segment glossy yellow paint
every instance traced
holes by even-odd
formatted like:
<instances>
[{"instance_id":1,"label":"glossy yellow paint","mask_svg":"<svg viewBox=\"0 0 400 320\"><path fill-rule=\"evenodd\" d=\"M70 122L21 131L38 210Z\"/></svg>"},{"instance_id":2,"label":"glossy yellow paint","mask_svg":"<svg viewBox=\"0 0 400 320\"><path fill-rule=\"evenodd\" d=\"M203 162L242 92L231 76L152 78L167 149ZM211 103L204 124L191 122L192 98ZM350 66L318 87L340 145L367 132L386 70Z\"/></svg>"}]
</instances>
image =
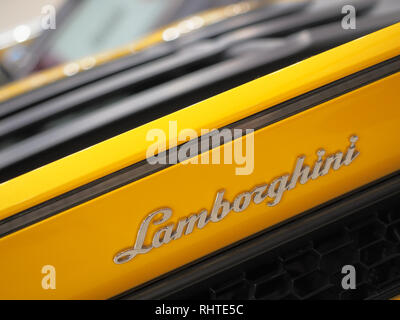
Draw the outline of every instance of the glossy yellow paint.
<instances>
[{"instance_id":1,"label":"glossy yellow paint","mask_svg":"<svg viewBox=\"0 0 400 320\"><path fill-rule=\"evenodd\" d=\"M399 169L400 151L396 146L400 137L398 126L400 118L397 93L400 82L400 74L391 77L308 111L261 130L255 134L255 172L249 176L236 176L233 165L178 165L143 179L6 237L0 240L0 251L2 255L0 298L107 298L203 256L337 196ZM315 151L322 146L331 153L345 149L348 143L347 138L355 132L360 138L358 148L360 155L354 164L286 193L281 203L275 207L252 205L242 214L232 213L221 222L207 225L203 230L195 230L192 234L144 255L140 255L124 265L115 265L111 259L116 253L132 245L143 218L156 209L167 206L172 208L174 212L171 222L205 208L210 209L217 190L226 189L225 198L231 201L237 194L292 170L295 159L299 154L306 154L309 163L315 159ZM41 286L41 268L45 265L53 265L57 271L57 290L43 290ZM155 229L151 228L149 234Z\"/></svg>"},{"instance_id":2,"label":"glossy yellow paint","mask_svg":"<svg viewBox=\"0 0 400 320\"><path fill-rule=\"evenodd\" d=\"M246 237L326 201L399 169L400 151L397 147L400 136L399 124L400 114L398 92L400 77L398 73L255 132L255 172L248 176L235 176L235 165L176 165L0 239L0 250L2 258L0 266L0 298L65 298L98 299L107 298ZM168 131L168 120L177 121L179 129L192 128L199 132L201 128L218 128L303 93L400 54L400 43L392 40L400 37L400 25L396 25L325 53L185 109L0 185L0 219L4 218L90 181L143 159L150 142L144 138L149 129L158 128ZM116 253L133 245L140 224L145 216L157 208L168 206L174 211L171 222L205 208L209 210L218 190L226 189L225 198L231 201L235 195L291 171L298 155L305 154L309 165L316 159L315 152L322 147L330 153L346 149L351 134L356 134L361 138L357 145L360 155L353 164L287 192L279 205L275 207L253 204L243 213L232 213L219 223L210 224L186 237L142 255L123 265L115 265L112 260ZM57 271L57 290L43 290L41 269L44 265L53 265Z\"/></svg>"},{"instance_id":3,"label":"glossy yellow paint","mask_svg":"<svg viewBox=\"0 0 400 320\"><path fill-rule=\"evenodd\" d=\"M268 75L194 105L115 137L92 147L33 171L16 179L0 184L0 199L8 199L0 202L0 220L5 218L113 172L144 159L148 147L153 143L146 140L146 133L153 128L159 128L167 132L171 120L178 122L178 130L186 128L192 128L200 134L201 128L220 128L260 111L322 86L353 73L359 71L400 54L400 42L392 40L400 38L400 23L372 34ZM32 188L26 186L40 186L40 188Z\"/></svg>"}]
</instances>

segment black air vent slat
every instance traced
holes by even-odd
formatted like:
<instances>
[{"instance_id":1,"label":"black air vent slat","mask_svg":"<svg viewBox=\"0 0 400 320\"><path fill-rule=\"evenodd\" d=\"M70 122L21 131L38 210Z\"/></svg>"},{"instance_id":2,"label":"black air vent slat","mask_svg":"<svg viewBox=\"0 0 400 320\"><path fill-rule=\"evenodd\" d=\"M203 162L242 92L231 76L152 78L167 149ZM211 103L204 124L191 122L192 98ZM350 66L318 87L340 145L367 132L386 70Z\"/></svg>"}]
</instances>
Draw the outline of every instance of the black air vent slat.
<instances>
[{"instance_id":1,"label":"black air vent slat","mask_svg":"<svg viewBox=\"0 0 400 320\"><path fill-rule=\"evenodd\" d=\"M101 80L70 92L58 97L32 107L0 121L0 139L11 135L18 131L25 130L32 126L36 126L44 121L55 117L59 117L65 113L70 112L77 108L81 110L89 103L89 108L95 104L101 106L101 99L112 96L116 99L121 96L121 90L130 91L129 94L137 93L139 87L151 87L174 78L177 74L185 72L186 69L192 66L204 67L206 60L208 64L219 62L218 55L223 51L221 47L207 43L199 43L187 49L170 56L136 68L133 70L128 70Z\"/></svg>"},{"instance_id":2,"label":"black air vent slat","mask_svg":"<svg viewBox=\"0 0 400 320\"><path fill-rule=\"evenodd\" d=\"M384 288L394 284L400 285L400 238L396 241L390 240L387 232L394 224L383 222L378 215L379 207L386 206L386 212L397 212L396 218L400 217L400 206L394 208L390 206L393 199L399 200L400 196L398 195L366 209L355 213L350 218L344 219L337 225L324 228L297 240L296 243L303 243L307 249L284 263L283 268L279 267L283 258L278 254L293 244L285 244L269 253L264 255L264 261L248 261L230 270L224 271L225 277L228 275L235 280L235 286L231 286L229 281L220 280L218 275L203 281L202 286L207 285L210 291L204 290L202 295L198 295L197 288L200 284L166 297L168 299L183 298L214 299L210 293L217 287L227 288L224 292L224 296L239 296L246 299L280 299L284 297L294 299L365 299L377 293ZM348 224L362 223L364 219L371 219L377 224L382 224L383 232L364 234L363 249L356 240L350 241L345 244L338 244L337 239L326 237L325 234L345 234L347 239L351 239ZM356 268L357 290L344 290L341 285L343 277L341 270L344 265L352 265ZM331 247L329 251L318 249L314 246L308 247L309 239L314 239L314 243L322 242ZM248 275L248 270L257 277L235 277L236 273ZM256 288L255 293L250 292L252 285ZM265 265L275 265L275 268L266 268ZM361 233L363 229L356 231ZM247 287L247 295L244 294Z\"/></svg>"},{"instance_id":3,"label":"black air vent slat","mask_svg":"<svg viewBox=\"0 0 400 320\"><path fill-rule=\"evenodd\" d=\"M217 293L223 288L222 298L234 297L238 299L306 300L311 299L363 299L390 298L400 294L400 238L394 240L389 234L400 215L400 172L392 175L330 202L276 228L270 229L203 259L120 295L115 298L130 299L218 299ZM346 265L354 266L356 273L356 289L345 290L342 286L343 275L342 268ZM382 231L363 235L363 247L360 246L359 235L369 225L382 225ZM390 214L393 219L389 222L386 215Z\"/></svg>"},{"instance_id":4,"label":"black air vent slat","mask_svg":"<svg viewBox=\"0 0 400 320\"><path fill-rule=\"evenodd\" d=\"M272 41L261 39L247 42L229 49L226 60L194 71L133 95L118 102L99 108L93 106L88 111L82 110L63 124L56 123L44 130L9 147L5 146L0 152L0 172L4 172L4 180L20 174L111 137L206 98L212 95L253 79L261 72L271 71L284 61L313 50L313 46L320 47L320 43L313 41L311 37L304 37L304 33L317 34L318 28L328 28L324 26L300 32L287 38L277 39ZM360 27L350 33L355 38L369 32L372 27L377 29L393 22L393 15L380 19L375 24L366 16L358 21L368 20L369 24L360 23ZM334 29L338 28L338 22L327 26ZM338 36L334 33L333 38L337 41ZM323 39L323 43L329 43L328 39ZM30 117L25 117L28 122ZM350 36L345 34L346 39Z\"/></svg>"},{"instance_id":5,"label":"black air vent slat","mask_svg":"<svg viewBox=\"0 0 400 320\"><path fill-rule=\"evenodd\" d=\"M341 6L344 0L326 2L321 0L305 6L300 12L288 14L278 10L270 15L266 20L276 15L286 15L280 18L207 39L200 43L185 46L178 41L155 47L133 56L116 61L117 69L107 64L64 80L79 82L78 88L63 94L63 80L42 89L54 91L55 97L37 104L45 95L40 98L41 90L19 97L29 104L29 108L0 119L0 182L5 181L158 118L274 71L317 53L391 24L400 20L400 5L389 0L354 0L349 2L358 9L357 29L344 31L341 25ZM22 108L27 107L17 103L18 98L0 105L0 115L15 103ZM263 38L279 31L292 33L294 26L299 28L298 32L275 38ZM300 29L310 25L319 25L309 29ZM113 69L117 74L107 77ZM369 10L374 3L378 4L373 10ZM333 19L337 22L326 24ZM122 67L129 68L124 72Z\"/></svg>"},{"instance_id":6,"label":"black air vent slat","mask_svg":"<svg viewBox=\"0 0 400 320\"><path fill-rule=\"evenodd\" d=\"M0 119L30 107L34 105L68 92L81 86L89 84L115 74L156 60L174 52L173 48L165 44L154 46L151 50L146 50L142 52L116 60L114 62L101 65L97 67L60 80L45 86L28 92L4 102L0 103Z\"/></svg>"},{"instance_id":7,"label":"black air vent slat","mask_svg":"<svg viewBox=\"0 0 400 320\"><path fill-rule=\"evenodd\" d=\"M155 46L149 49L100 66L90 70L82 72L70 78L66 78L41 88L32 91L0 104L0 118L10 115L33 105L80 87L127 70L175 53L179 49L186 46L185 40L183 42L177 41L170 43L164 43ZM302 3L273 4L254 12L237 16L229 20L212 25L209 28L199 31L200 37L194 36L195 41L188 41L194 42L231 31L258 22L280 17L289 14L294 13L308 5L307 1ZM182 39L191 39L189 35Z\"/></svg>"}]
</instances>

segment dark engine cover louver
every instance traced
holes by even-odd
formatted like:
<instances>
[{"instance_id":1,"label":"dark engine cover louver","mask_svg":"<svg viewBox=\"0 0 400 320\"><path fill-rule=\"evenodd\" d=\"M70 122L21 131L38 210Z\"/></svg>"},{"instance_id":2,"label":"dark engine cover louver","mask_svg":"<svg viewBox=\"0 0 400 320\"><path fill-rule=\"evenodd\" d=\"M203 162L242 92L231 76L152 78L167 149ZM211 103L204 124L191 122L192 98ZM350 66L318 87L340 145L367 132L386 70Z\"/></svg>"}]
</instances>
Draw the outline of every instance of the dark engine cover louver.
<instances>
[{"instance_id":1,"label":"dark engine cover louver","mask_svg":"<svg viewBox=\"0 0 400 320\"><path fill-rule=\"evenodd\" d=\"M156 119L314 55L400 21L400 3L396 0L315 0L271 5L225 20L172 41L160 44L138 53L100 66L0 103L0 183ZM357 29L344 30L342 26L342 6L352 4L357 12Z\"/></svg>"},{"instance_id":2,"label":"dark engine cover louver","mask_svg":"<svg viewBox=\"0 0 400 320\"><path fill-rule=\"evenodd\" d=\"M396 174L307 213L293 221L266 231L246 241L149 284L119 296L125 299L210 299L214 300L247 299L269 299L273 300L290 299L302 300L309 299L358 299L391 298L400 292L400 175ZM342 274L342 268L346 265L354 266L356 273L356 289L343 290L342 279L347 274Z\"/></svg>"},{"instance_id":3,"label":"dark engine cover louver","mask_svg":"<svg viewBox=\"0 0 400 320\"><path fill-rule=\"evenodd\" d=\"M398 195L360 211L336 224L323 228L300 239L284 245L276 250L264 253L260 256L202 282L186 291L178 293L166 298L237 299L363 299L376 295L383 289L391 286L400 282L400 196ZM343 290L341 284L344 275L340 271L344 265L353 265L356 270L357 288L353 290Z\"/></svg>"}]
</instances>

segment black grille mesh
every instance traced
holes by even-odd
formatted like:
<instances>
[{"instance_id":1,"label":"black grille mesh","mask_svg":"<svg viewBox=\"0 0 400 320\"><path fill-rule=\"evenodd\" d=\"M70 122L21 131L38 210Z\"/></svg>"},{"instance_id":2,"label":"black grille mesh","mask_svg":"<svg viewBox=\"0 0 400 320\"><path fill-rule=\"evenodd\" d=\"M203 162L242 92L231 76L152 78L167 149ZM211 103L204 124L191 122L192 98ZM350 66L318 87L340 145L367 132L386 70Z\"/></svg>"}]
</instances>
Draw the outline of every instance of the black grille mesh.
<instances>
[{"instance_id":1,"label":"black grille mesh","mask_svg":"<svg viewBox=\"0 0 400 320\"><path fill-rule=\"evenodd\" d=\"M316 231L268 252L261 253L258 257L244 262L207 279L166 297L168 299L210 299L214 300L225 299L294 299L298 300L311 299L365 299L378 295L388 288L395 286L400 283L400 196L395 196L363 209L348 217L334 224ZM356 270L357 289L353 290L344 290L341 284L344 276L341 272L343 265L353 265Z\"/></svg>"}]
</instances>

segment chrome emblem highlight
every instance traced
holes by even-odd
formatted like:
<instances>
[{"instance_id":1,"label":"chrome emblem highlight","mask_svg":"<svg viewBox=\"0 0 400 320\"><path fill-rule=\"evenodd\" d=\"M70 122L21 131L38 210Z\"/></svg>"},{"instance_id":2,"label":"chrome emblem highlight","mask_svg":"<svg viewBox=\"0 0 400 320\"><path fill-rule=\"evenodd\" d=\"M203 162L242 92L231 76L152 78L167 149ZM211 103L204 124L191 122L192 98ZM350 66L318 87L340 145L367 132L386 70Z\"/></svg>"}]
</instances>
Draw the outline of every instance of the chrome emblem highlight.
<instances>
[{"instance_id":1,"label":"chrome emblem highlight","mask_svg":"<svg viewBox=\"0 0 400 320\"><path fill-rule=\"evenodd\" d=\"M176 225L169 224L158 229L152 236L152 241L151 245L144 245L150 223L156 225L160 225L168 221L172 215L172 209L168 208L162 208L152 212L143 220L139 229L134 246L115 255L113 261L117 264L122 264L131 260L139 254L145 254L171 241L180 239L182 236L191 234L195 228L200 229L204 228L210 222L216 223L224 219L231 211L238 212L242 212L247 209L251 202L257 205L265 201L268 206L275 206L281 202L284 192L294 189L298 183L304 184L311 180L314 180L329 173L331 169L338 170L344 165L348 166L358 157L359 153L356 149L355 145L359 138L355 135L350 138L350 145L345 153L339 152L328 156L324 159L326 152L323 148L317 151L318 158L312 168L304 164L305 156L299 156L296 161L295 168L291 175L287 174L278 177L270 183L257 186L250 190L239 194L235 197L232 203L224 198L225 190L219 190L209 213L206 209L201 210L198 214L193 214L187 217L180 219Z\"/></svg>"}]
</instances>

